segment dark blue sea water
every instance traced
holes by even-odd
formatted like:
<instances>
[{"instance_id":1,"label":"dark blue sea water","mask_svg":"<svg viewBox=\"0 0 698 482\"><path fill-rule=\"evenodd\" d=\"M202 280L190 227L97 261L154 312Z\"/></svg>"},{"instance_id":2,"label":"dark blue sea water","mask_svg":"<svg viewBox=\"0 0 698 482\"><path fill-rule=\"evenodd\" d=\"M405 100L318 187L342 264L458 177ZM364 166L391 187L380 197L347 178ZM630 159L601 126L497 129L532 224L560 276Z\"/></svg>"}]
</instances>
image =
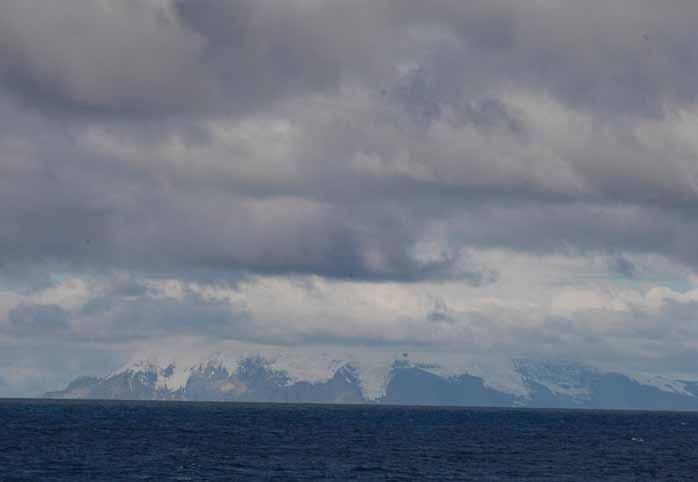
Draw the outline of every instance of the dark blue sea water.
<instances>
[{"instance_id":1,"label":"dark blue sea water","mask_svg":"<svg viewBox=\"0 0 698 482\"><path fill-rule=\"evenodd\" d=\"M101 480L196 481L200 480L269 481L646 481L655 480L698 481L698 414L426 408L189 403L14 401L0 401L0 481Z\"/></svg>"}]
</instances>

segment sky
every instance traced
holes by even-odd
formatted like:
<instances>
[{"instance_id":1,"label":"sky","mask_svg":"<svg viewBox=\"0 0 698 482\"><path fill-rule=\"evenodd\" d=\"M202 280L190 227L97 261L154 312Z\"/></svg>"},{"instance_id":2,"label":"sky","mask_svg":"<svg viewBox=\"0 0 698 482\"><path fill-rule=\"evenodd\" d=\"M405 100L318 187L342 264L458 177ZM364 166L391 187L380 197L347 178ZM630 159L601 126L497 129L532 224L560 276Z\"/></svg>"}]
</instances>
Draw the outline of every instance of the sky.
<instances>
[{"instance_id":1,"label":"sky","mask_svg":"<svg viewBox=\"0 0 698 482\"><path fill-rule=\"evenodd\" d=\"M698 30L698 3L693 0L531 0L122 0L0 1L0 396L36 395L84 374L104 374L136 354L166 346L215 348L227 342L304 349L320 345L399 352L406 349L480 356L565 358L627 370L698 377Z\"/></svg>"}]
</instances>

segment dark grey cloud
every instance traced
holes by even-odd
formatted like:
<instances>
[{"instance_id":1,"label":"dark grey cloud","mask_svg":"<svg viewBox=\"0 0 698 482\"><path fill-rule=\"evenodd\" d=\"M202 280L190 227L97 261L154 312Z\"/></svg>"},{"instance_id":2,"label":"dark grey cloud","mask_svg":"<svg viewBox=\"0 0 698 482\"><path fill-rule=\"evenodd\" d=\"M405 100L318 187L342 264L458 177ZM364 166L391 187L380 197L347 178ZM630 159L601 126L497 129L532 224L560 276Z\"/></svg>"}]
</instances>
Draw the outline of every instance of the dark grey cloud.
<instances>
[{"instance_id":1,"label":"dark grey cloud","mask_svg":"<svg viewBox=\"0 0 698 482\"><path fill-rule=\"evenodd\" d=\"M279 193L274 186L249 189L232 180L231 187L209 176L194 180L173 178L170 170L160 163L125 163L113 158L93 157L81 150L73 132L55 126L52 121L36 121L29 119L26 128L46 129L50 132L32 146L37 157L6 163L0 196L4 208L0 213L0 262L7 269L37 263L63 262L77 269L127 267L133 269L230 278L238 272L281 273L315 273L331 277L380 280L395 279L415 281L432 277L445 278L461 275L479 284L490 276L473 269L460 273L451 266L456 256L446 253L435 260L421 261L409 252L418 240L403 210L372 206L354 207L327 201L309 191L311 199L303 199L304 192L294 192L285 188Z\"/></svg>"},{"instance_id":2,"label":"dark grey cloud","mask_svg":"<svg viewBox=\"0 0 698 482\"><path fill-rule=\"evenodd\" d=\"M637 266L624 256L622 254L613 256L609 260L609 267L613 273L614 272L623 277L631 279L638 277L638 270Z\"/></svg>"},{"instance_id":3,"label":"dark grey cloud","mask_svg":"<svg viewBox=\"0 0 698 482\"><path fill-rule=\"evenodd\" d=\"M111 5L77 0L58 5L41 1L9 2L2 6L1 22L0 75L4 84L24 101L42 110L76 114L144 114L154 111L176 111L201 101L199 96L191 96L192 91L213 91L217 87L198 59L201 43L195 35L182 29L153 2L126 1Z\"/></svg>"},{"instance_id":4,"label":"dark grey cloud","mask_svg":"<svg viewBox=\"0 0 698 482\"><path fill-rule=\"evenodd\" d=\"M63 337L69 334L70 329L65 311L60 307L56 305L24 304L10 310L8 317L8 330L11 334L22 337L26 336L42 338L51 337Z\"/></svg>"},{"instance_id":5,"label":"dark grey cloud","mask_svg":"<svg viewBox=\"0 0 698 482\"><path fill-rule=\"evenodd\" d=\"M62 263L72 270L128 270L181 276L229 279L252 274L315 274L332 278L380 281L464 280L483 285L494 278L488 267L472 266L460 254L464 247L502 247L534 252L569 249L660 253L696 266L697 153L680 133L690 129L698 61L694 56L696 5L683 0L661 8L651 1L552 5L508 0L461 2L451 0L358 2L182 1L101 3L72 0L60 3L5 1L0 10L0 266L9 271L44 263ZM419 253L425 244L436 247L426 257ZM137 286L125 286L124 291L139 294Z\"/></svg>"},{"instance_id":6,"label":"dark grey cloud","mask_svg":"<svg viewBox=\"0 0 698 482\"><path fill-rule=\"evenodd\" d=\"M650 253L660 253L672 256L694 268L698 263L695 251L691 248L698 240L698 225L691 219L682 214L659 208L635 206L592 204L579 204L543 206L529 203L518 206L497 207L458 214L450 223L462 225L459 236L454 233L454 238L465 244L483 247L510 247L520 251L543 254L554 252L558 253L604 251L614 254L619 252ZM467 228L478 222L478 229ZM511 232L517 232L516 238L512 239Z\"/></svg>"},{"instance_id":7,"label":"dark grey cloud","mask_svg":"<svg viewBox=\"0 0 698 482\"><path fill-rule=\"evenodd\" d=\"M442 299L438 298L434 300L434 307L429 313L427 317L428 321L436 323L450 323L454 321L451 310L447 304L446 304Z\"/></svg>"},{"instance_id":8,"label":"dark grey cloud","mask_svg":"<svg viewBox=\"0 0 698 482\"><path fill-rule=\"evenodd\" d=\"M222 101L230 104L233 109L256 109L272 100L307 91L321 91L336 85L341 75L341 60L337 52L328 47L326 38L313 26L316 19L311 8L304 8L300 2L292 2L288 5L276 2L237 0L225 2L206 0L201 2L175 1L173 5L177 16L183 26L200 35L206 41L201 56L214 73L225 93Z\"/></svg>"},{"instance_id":9,"label":"dark grey cloud","mask_svg":"<svg viewBox=\"0 0 698 482\"><path fill-rule=\"evenodd\" d=\"M3 4L3 40L0 61L3 83L25 100L42 108L72 109L92 113L168 115L172 113L266 108L271 101L305 92L320 92L335 87L345 77L357 76L371 82L385 82L384 75L398 62L411 60L422 64L441 96L461 92L472 95L502 83L548 89L576 105L608 112L629 111L660 113L664 100L693 101L697 92L692 77L698 70L698 58L694 55L695 33L691 23L698 11L691 0L682 0L660 8L650 1L609 3L595 0L582 6L569 2L557 8L549 4L523 4L512 0L463 2L438 0L427 5L417 1L333 2L328 3L251 1L247 0L143 2L128 1L109 6L72 0L55 5L36 0Z\"/></svg>"},{"instance_id":10,"label":"dark grey cloud","mask_svg":"<svg viewBox=\"0 0 698 482\"><path fill-rule=\"evenodd\" d=\"M83 320L89 321L88 328L74 334L73 339L85 341L114 343L119 342L125 343L131 340L145 340L170 336L193 335L220 339L236 337L244 337L244 327L248 318L245 313L235 313L227 303L217 301L205 300L191 292L180 298L165 298L148 295L134 296L125 296L112 293L108 293L88 300L74 316L76 322Z\"/></svg>"},{"instance_id":11,"label":"dark grey cloud","mask_svg":"<svg viewBox=\"0 0 698 482\"><path fill-rule=\"evenodd\" d=\"M260 110L275 100L305 92L323 91L335 87L342 73L341 57L355 51L360 56L360 48L340 45L328 36L333 30L325 25L325 9L295 0L287 5L276 2L242 0L189 2L181 1L158 2L130 0L111 5L73 0L57 5L32 0L27 2L8 2L1 7L0 80L7 89L27 104L53 115L79 117L88 122L93 117L127 118L159 118L185 115L226 114Z\"/></svg>"},{"instance_id":12,"label":"dark grey cloud","mask_svg":"<svg viewBox=\"0 0 698 482\"><path fill-rule=\"evenodd\" d=\"M455 64L451 72L472 85L505 82L543 86L576 105L600 110L611 114L629 111L660 115L665 100L695 101L696 89L689 79L698 70L698 60L690 46L696 42L695 33L689 26L698 13L696 5L688 0L683 0L661 7L651 1L627 2L623 1L550 4L546 3L526 4L510 0L461 2L450 0L440 0L428 3L396 0L389 2L393 24L399 28L405 25L435 25L450 31L462 41L461 62Z\"/></svg>"},{"instance_id":13,"label":"dark grey cloud","mask_svg":"<svg viewBox=\"0 0 698 482\"><path fill-rule=\"evenodd\" d=\"M225 301L207 299L187 289L180 297L165 296L141 278L121 273L107 277L92 278L93 282L99 282L103 288L87 293L78 308L69 309L53 304L34 302L22 302L8 312L5 320L0 319L0 335L6 335L21 340L51 340L68 344L106 343L111 345L128 343L133 340L146 340L160 337L189 335L217 339L244 338L252 336L248 326L252 324L244 310L235 310ZM56 282L49 289L59 287Z\"/></svg>"}]
</instances>

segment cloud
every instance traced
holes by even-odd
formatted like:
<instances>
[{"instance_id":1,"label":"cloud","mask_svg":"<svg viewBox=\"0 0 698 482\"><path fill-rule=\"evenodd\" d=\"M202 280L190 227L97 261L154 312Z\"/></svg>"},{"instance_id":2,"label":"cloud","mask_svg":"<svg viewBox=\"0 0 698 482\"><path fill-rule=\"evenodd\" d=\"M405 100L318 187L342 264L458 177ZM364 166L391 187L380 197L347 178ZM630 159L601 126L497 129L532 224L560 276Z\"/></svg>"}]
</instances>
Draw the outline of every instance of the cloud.
<instances>
[{"instance_id":1,"label":"cloud","mask_svg":"<svg viewBox=\"0 0 698 482\"><path fill-rule=\"evenodd\" d=\"M324 24L325 9L302 1L284 4L243 0L187 2L177 1L128 1L115 4L71 0L60 5L47 5L42 1L10 2L2 7L2 47L0 51L0 78L7 88L29 105L61 116L135 118L159 118L165 116L239 113L259 109L276 99L301 93L332 88L339 80L342 69L339 59L346 49L335 47Z\"/></svg>"},{"instance_id":2,"label":"cloud","mask_svg":"<svg viewBox=\"0 0 698 482\"><path fill-rule=\"evenodd\" d=\"M155 2L139 2L129 1L113 5L102 2L87 3L73 0L60 6L31 1L27 2L11 2L2 6L2 48L0 52L0 72L5 85L26 102L43 109L65 113L92 115L97 114L145 114L154 110L167 111L180 109L192 104L191 91L210 91L216 86L197 60L202 43L194 34L183 29Z\"/></svg>"},{"instance_id":3,"label":"cloud","mask_svg":"<svg viewBox=\"0 0 698 482\"><path fill-rule=\"evenodd\" d=\"M0 340L18 353L12 364L40 370L29 378L44 387L70 376L55 367L41 375L42 360L33 359L37 343L59 353L74 349L70 359L72 373L96 373L90 361L94 350L107 350L112 368L124 361L124 356L138 347L157 346L173 339L211 347L233 341L241 346L300 347L327 346L326 350L350 351L363 347L390 352L417 351L467 353L471 356L539 356L577 358L608 366L685 373L691 365L681 364L698 339L690 316L697 298L695 289L680 292L656 284L654 276L675 270L674 276L689 273L679 265L665 260L628 255L628 262L638 267L634 285L626 286L611 278L610 258L600 253L591 256L545 255L523 255L497 250L472 252L472 258L496 267L500 276L489 284L477 286L455 278L438 284L427 281L409 283L333 280L317 276L262 275L238 281L235 285L139 277L133 274L83 279L89 286L87 297L75 298L77 281L66 282L32 295L32 300L52 299L57 305L38 305L19 300L5 321ZM12 381L10 388L16 390L19 382Z\"/></svg>"},{"instance_id":4,"label":"cloud","mask_svg":"<svg viewBox=\"0 0 698 482\"><path fill-rule=\"evenodd\" d=\"M672 28L668 55L693 37L676 14L656 21L651 5L642 3L630 18L578 16L575 8L523 7L512 2L438 3L426 10L414 2L367 2L347 11L337 4L240 2L127 2L114 6L97 2L80 8L73 3L44 9L11 2L4 6L7 38L0 59L6 89L3 143L2 228L0 238L5 266L37 260L66 262L79 266L190 272L222 277L234 272L315 274L337 278L414 281L452 277L462 242L500 243L522 249L619 249L659 252L696 264L689 242L696 230L691 215L698 201L695 179L697 147L686 133L694 126L696 108L673 82L685 77L685 71L647 72L673 78L654 81L667 91L642 90L642 96L662 105L662 112L608 102L605 90L618 82L603 78L618 69L634 71L630 22L646 27L648 38ZM428 262L415 255L436 225L442 229L439 254ZM569 75L585 86L592 71L597 72L586 98L570 96L555 82L570 86ZM365 36L349 35L343 15L362 19ZM476 282L488 276L471 268L459 274ZM365 42L375 43L371 56L361 55ZM612 218L630 212L630 220L619 224ZM543 18L557 29L539 29ZM538 57L553 49L550 62ZM677 238L664 242L667 228ZM414 48L400 49L397 39ZM486 236L499 230L507 237ZM572 43L562 32L579 37ZM608 52L623 60L611 62Z\"/></svg>"},{"instance_id":5,"label":"cloud","mask_svg":"<svg viewBox=\"0 0 698 482\"><path fill-rule=\"evenodd\" d=\"M637 269L635 265L622 255L616 255L609 260L609 266L612 271L617 273L621 276L628 278L633 278L637 276Z\"/></svg>"},{"instance_id":6,"label":"cloud","mask_svg":"<svg viewBox=\"0 0 698 482\"><path fill-rule=\"evenodd\" d=\"M453 56L450 73L471 87L480 89L500 82L528 86L537 85L582 108L591 108L612 115L621 112L660 113L664 101L692 102L695 98L695 88L688 79L698 66L695 57L689 54L691 44L695 42L695 33L689 27L689 18L696 13L696 6L689 1L679 1L658 15L657 6L650 1L631 2L619 1L611 5L596 0L580 5L570 2L554 5L549 3L525 4L511 0L463 2L440 0L426 5L416 1L388 1L394 25L431 25L449 32L460 42L461 52L468 55ZM477 70L467 67L479 65Z\"/></svg>"},{"instance_id":7,"label":"cloud","mask_svg":"<svg viewBox=\"0 0 698 482\"><path fill-rule=\"evenodd\" d=\"M185 285L175 282L163 285L132 276L117 275L105 278L93 278L90 294L69 310L60 310L60 320L65 325L70 324L70 328L55 332L51 335L70 343L93 343L122 344L135 340L156 339L163 336L190 335L223 339L244 336L246 316L243 309L236 309L224 300L205 299ZM15 311L24 310L21 305L8 316L14 326Z\"/></svg>"},{"instance_id":8,"label":"cloud","mask_svg":"<svg viewBox=\"0 0 698 482\"><path fill-rule=\"evenodd\" d=\"M55 336L63 336L69 329L65 311L61 307L54 305L20 305L8 313L9 331L13 334L19 336L31 336L41 338Z\"/></svg>"}]
</instances>

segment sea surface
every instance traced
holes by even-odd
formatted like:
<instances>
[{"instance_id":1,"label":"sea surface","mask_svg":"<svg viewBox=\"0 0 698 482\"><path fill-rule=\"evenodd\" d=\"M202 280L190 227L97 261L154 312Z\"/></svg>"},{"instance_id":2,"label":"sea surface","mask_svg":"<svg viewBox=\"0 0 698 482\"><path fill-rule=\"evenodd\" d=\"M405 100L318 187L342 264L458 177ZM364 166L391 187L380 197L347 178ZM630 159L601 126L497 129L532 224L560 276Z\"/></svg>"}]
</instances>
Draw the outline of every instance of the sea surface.
<instances>
[{"instance_id":1,"label":"sea surface","mask_svg":"<svg viewBox=\"0 0 698 482\"><path fill-rule=\"evenodd\" d=\"M156 402L125 402L0 400L0 481L122 481L404 481L698 481L698 414L684 413L387 407Z\"/></svg>"}]
</instances>

